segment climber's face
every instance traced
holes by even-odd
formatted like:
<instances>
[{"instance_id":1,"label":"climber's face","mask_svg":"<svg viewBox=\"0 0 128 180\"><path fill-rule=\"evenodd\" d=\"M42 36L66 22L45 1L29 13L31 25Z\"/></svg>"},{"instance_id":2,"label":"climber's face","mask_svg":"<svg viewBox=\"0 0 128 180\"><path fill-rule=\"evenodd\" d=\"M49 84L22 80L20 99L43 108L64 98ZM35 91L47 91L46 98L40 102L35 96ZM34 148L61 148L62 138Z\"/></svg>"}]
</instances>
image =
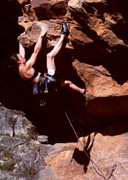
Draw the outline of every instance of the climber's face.
<instances>
[{"instance_id":1,"label":"climber's face","mask_svg":"<svg viewBox=\"0 0 128 180\"><path fill-rule=\"evenodd\" d=\"M26 61L24 57L23 57L19 54L17 54L18 61L17 62L21 64L24 64Z\"/></svg>"}]
</instances>

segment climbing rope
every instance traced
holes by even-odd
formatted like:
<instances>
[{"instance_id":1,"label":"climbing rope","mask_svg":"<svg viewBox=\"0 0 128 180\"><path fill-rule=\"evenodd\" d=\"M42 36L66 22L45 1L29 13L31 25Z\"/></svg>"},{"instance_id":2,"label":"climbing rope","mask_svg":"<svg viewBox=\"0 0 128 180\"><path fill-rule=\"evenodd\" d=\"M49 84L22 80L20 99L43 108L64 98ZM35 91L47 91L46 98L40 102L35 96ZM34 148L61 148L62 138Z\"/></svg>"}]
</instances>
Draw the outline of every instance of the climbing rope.
<instances>
[{"instance_id":1,"label":"climbing rope","mask_svg":"<svg viewBox=\"0 0 128 180\"><path fill-rule=\"evenodd\" d=\"M102 171L92 159L90 158L83 145L79 139L79 138L75 129L71 121L66 112L65 113L66 117L69 122L70 125L78 141L79 142L80 142L81 147L82 147L84 152L87 157L91 162L93 166L93 167L97 174L101 176L104 180L106 180L111 179L109 178L113 175L112 174L116 168L117 167L117 163L115 163L111 170L105 175L104 174Z\"/></svg>"}]
</instances>

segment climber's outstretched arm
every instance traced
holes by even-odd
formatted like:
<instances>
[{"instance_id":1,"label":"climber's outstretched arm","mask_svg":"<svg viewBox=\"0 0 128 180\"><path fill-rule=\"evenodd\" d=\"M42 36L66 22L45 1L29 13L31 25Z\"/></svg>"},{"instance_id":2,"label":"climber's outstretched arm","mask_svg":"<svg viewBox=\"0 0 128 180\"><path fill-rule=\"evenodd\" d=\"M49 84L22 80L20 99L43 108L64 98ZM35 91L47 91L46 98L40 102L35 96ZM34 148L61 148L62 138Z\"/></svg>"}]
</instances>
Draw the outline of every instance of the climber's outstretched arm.
<instances>
[{"instance_id":1,"label":"climber's outstretched arm","mask_svg":"<svg viewBox=\"0 0 128 180\"><path fill-rule=\"evenodd\" d=\"M24 59L25 57L25 49L19 41L19 53Z\"/></svg>"},{"instance_id":2,"label":"climber's outstretched arm","mask_svg":"<svg viewBox=\"0 0 128 180\"><path fill-rule=\"evenodd\" d=\"M36 61L38 55L40 51L41 50L43 37L46 33L46 31L42 30L40 34L37 42L34 48L34 50L30 58L26 63L26 65L28 68L32 68L32 67Z\"/></svg>"},{"instance_id":3,"label":"climber's outstretched arm","mask_svg":"<svg viewBox=\"0 0 128 180\"><path fill-rule=\"evenodd\" d=\"M19 53L24 59L25 57L25 49L19 41ZM19 35L21 35L25 34L25 32L24 32Z\"/></svg>"}]
</instances>

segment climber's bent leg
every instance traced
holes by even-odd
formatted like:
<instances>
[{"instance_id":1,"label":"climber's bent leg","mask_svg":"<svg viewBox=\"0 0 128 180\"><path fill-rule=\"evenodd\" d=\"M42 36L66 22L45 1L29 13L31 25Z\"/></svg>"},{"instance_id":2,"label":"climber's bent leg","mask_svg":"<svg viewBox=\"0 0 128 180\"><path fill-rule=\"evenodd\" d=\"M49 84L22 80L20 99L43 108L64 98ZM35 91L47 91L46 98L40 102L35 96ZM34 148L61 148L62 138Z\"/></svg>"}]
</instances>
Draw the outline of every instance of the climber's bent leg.
<instances>
[{"instance_id":1,"label":"climber's bent leg","mask_svg":"<svg viewBox=\"0 0 128 180\"><path fill-rule=\"evenodd\" d=\"M83 94L85 91L85 89L83 88L81 88L77 86L70 81L69 80L65 80L63 83L63 86L67 86L73 90L74 90Z\"/></svg>"}]
</instances>

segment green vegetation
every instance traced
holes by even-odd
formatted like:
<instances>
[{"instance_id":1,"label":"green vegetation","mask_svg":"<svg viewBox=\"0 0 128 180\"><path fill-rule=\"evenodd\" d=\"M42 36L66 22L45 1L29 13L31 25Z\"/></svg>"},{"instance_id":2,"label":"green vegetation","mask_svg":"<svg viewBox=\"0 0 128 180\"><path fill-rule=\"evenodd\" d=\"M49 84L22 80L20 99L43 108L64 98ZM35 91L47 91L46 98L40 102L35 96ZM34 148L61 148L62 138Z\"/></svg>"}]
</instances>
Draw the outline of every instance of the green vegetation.
<instances>
[{"instance_id":1,"label":"green vegetation","mask_svg":"<svg viewBox=\"0 0 128 180\"><path fill-rule=\"evenodd\" d=\"M10 136L10 134L8 133L0 133L0 136Z\"/></svg>"},{"instance_id":2,"label":"green vegetation","mask_svg":"<svg viewBox=\"0 0 128 180\"><path fill-rule=\"evenodd\" d=\"M16 135L15 137L28 141L30 141L32 139L28 136L20 135Z\"/></svg>"},{"instance_id":3,"label":"green vegetation","mask_svg":"<svg viewBox=\"0 0 128 180\"><path fill-rule=\"evenodd\" d=\"M23 128L26 128L24 127L28 126L29 123L28 123L27 119L24 118L22 121Z\"/></svg>"},{"instance_id":4,"label":"green vegetation","mask_svg":"<svg viewBox=\"0 0 128 180\"><path fill-rule=\"evenodd\" d=\"M12 161L8 162L3 163L5 164L0 164L0 169L3 170L13 171L14 167L14 164L16 164Z\"/></svg>"},{"instance_id":5,"label":"green vegetation","mask_svg":"<svg viewBox=\"0 0 128 180\"><path fill-rule=\"evenodd\" d=\"M3 154L4 156L12 159L12 154L9 152L11 151L5 150L4 149Z\"/></svg>"},{"instance_id":6,"label":"green vegetation","mask_svg":"<svg viewBox=\"0 0 128 180\"><path fill-rule=\"evenodd\" d=\"M29 167L24 164L23 163L24 173L25 176L31 175L32 176L38 173L38 171L33 167Z\"/></svg>"}]
</instances>

